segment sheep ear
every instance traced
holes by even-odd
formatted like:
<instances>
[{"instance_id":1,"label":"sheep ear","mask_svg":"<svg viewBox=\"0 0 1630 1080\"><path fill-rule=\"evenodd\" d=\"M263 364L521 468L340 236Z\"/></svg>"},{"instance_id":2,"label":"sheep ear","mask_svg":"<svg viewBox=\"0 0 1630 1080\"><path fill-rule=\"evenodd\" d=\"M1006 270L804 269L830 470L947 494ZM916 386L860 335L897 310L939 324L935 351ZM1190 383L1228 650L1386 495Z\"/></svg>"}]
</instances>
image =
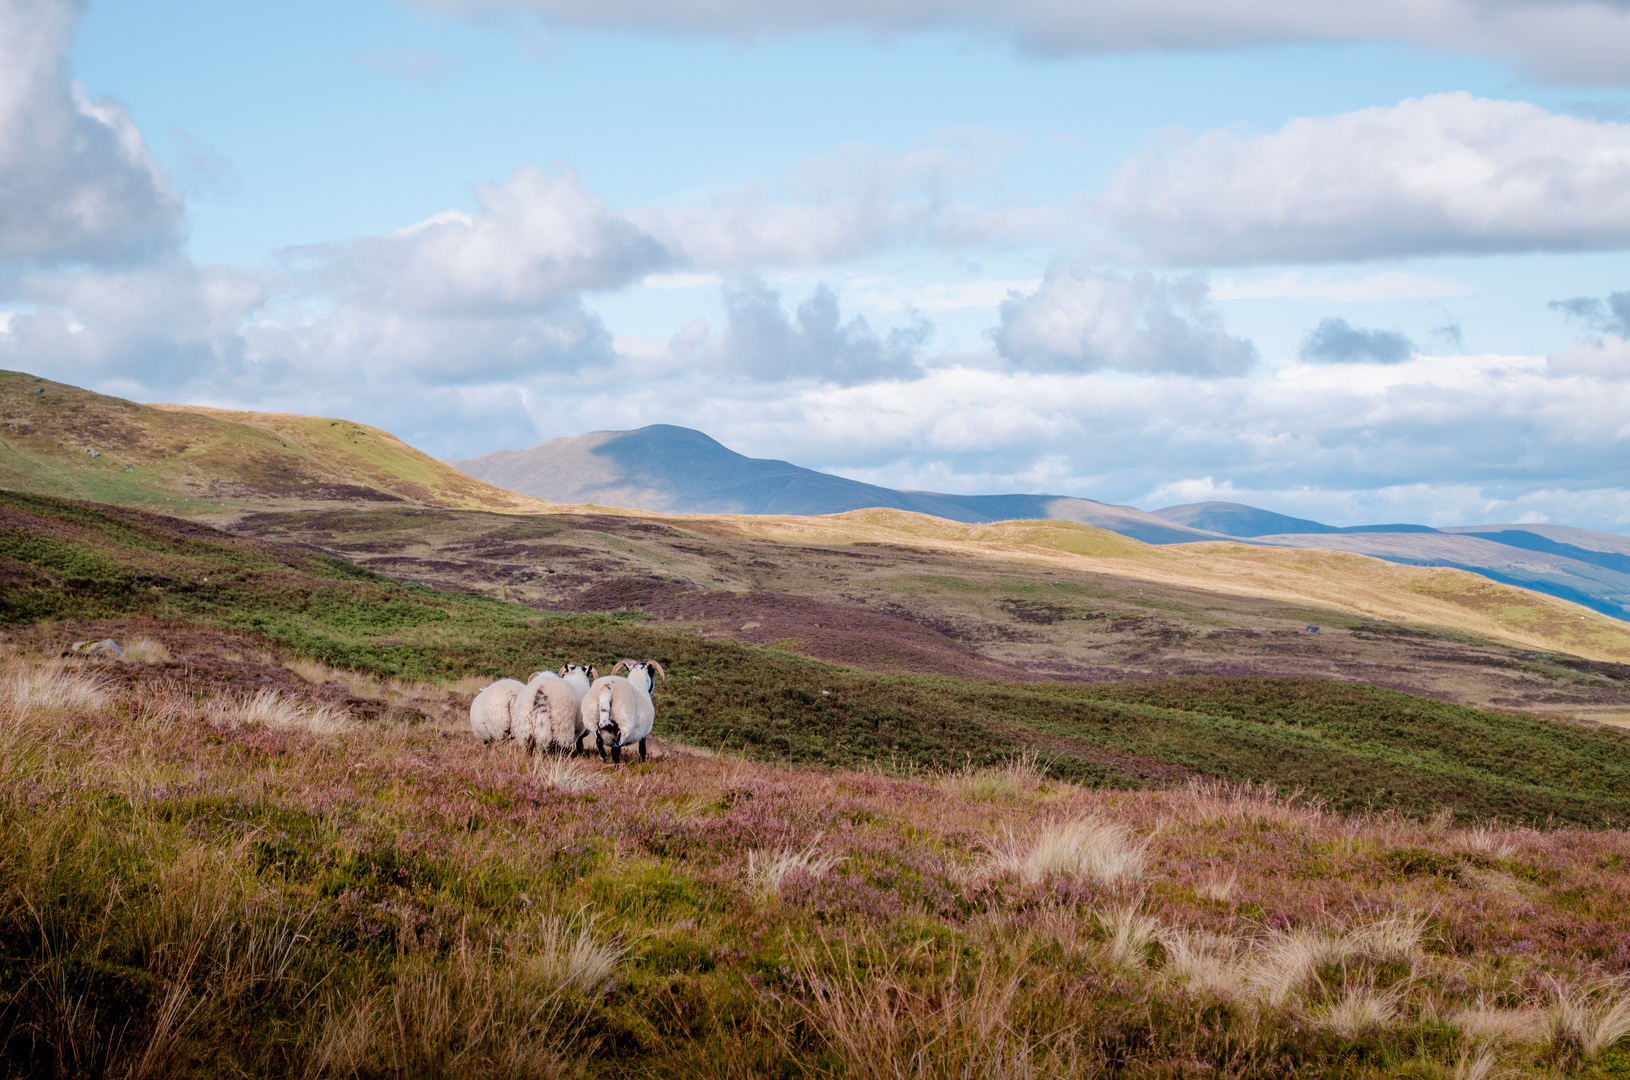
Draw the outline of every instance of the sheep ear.
<instances>
[{"instance_id":1,"label":"sheep ear","mask_svg":"<svg viewBox=\"0 0 1630 1080\"><path fill-rule=\"evenodd\" d=\"M598 679L598 672L595 666L591 665L588 669L589 678L591 682Z\"/></svg>"},{"instance_id":2,"label":"sheep ear","mask_svg":"<svg viewBox=\"0 0 1630 1080\"><path fill-rule=\"evenodd\" d=\"M659 662L652 660L646 661L647 666L655 669L662 678L665 683L666 675L662 666Z\"/></svg>"}]
</instances>

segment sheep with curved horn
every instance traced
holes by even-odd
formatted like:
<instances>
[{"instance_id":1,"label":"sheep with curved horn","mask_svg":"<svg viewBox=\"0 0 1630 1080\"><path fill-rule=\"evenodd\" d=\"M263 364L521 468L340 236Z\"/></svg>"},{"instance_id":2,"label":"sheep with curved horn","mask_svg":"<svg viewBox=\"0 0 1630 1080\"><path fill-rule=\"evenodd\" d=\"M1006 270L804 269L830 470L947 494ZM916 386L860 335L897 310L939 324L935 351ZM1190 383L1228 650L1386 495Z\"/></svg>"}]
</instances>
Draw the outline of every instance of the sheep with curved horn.
<instances>
[{"instance_id":1,"label":"sheep with curved horn","mask_svg":"<svg viewBox=\"0 0 1630 1080\"><path fill-rule=\"evenodd\" d=\"M603 761L609 744L612 762L621 763L621 747L637 742L642 762L646 759L646 739L654 726L655 710L652 697L655 681L653 672L665 681L666 675L662 665L654 660L638 661L626 659L618 661L611 674L595 680L582 701L581 715L584 728L595 731L596 745ZM629 673L626 677L614 673L626 667Z\"/></svg>"}]
</instances>

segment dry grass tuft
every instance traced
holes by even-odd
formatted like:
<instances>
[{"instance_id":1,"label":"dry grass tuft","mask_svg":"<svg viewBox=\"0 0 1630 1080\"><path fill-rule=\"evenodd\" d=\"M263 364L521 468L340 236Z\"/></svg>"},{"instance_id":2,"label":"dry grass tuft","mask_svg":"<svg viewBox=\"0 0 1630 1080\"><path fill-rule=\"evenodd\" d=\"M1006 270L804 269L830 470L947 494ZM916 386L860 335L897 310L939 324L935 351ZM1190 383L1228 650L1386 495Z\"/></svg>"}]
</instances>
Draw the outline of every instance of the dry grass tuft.
<instances>
[{"instance_id":1,"label":"dry grass tuft","mask_svg":"<svg viewBox=\"0 0 1630 1080\"><path fill-rule=\"evenodd\" d=\"M999 765L965 769L945 776L939 780L939 785L948 795L968 800L998 801L1037 793L1046 781L1046 766L1040 764L1038 752L1026 751Z\"/></svg>"},{"instance_id":2,"label":"dry grass tuft","mask_svg":"<svg viewBox=\"0 0 1630 1080\"><path fill-rule=\"evenodd\" d=\"M1576 1043L1586 1060L1592 1059L1630 1033L1630 994L1625 993L1625 983L1619 979L1576 991L1571 991L1557 984L1552 1009L1557 1036Z\"/></svg>"},{"instance_id":3,"label":"dry grass tuft","mask_svg":"<svg viewBox=\"0 0 1630 1080\"><path fill-rule=\"evenodd\" d=\"M756 894L767 897L777 894L783 881L790 872L799 871L814 878L821 878L846 859L842 857L821 854L818 847L819 836L817 842L803 851L784 850L772 853L756 850L749 851L747 857L746 874L750 890Z\"/></svg>"},{"instance_id":4,"label":"dry grass tuft","mask_svg":"<svg viewBox=\"0 0 1630 1080\"><path fill-rule=\"evenodd\" d=\"M1224 781L1194 779L1189 782L1187 790L1189 809L1196 820L1223 823L1234 821L1246 823L1267 821L1287 826L1301 827L1317 824L1325 817L1318 802L1302 801L1298 792L1282 796L1271 784L1229 783Z\"/></svg>"},{"instance_id":5,"label":"dry grass tuft","mask_svg":"<svg viewBox=\"0 0 1630 1080\"><path fill-rule=\"evenodd\" d=\"M1140 970L1147 965L1149 946L1161 938L1162 926L1156 918L1139 913L1134 907L1128 906L1099 913L1094 917L1106 935L1103 947L1106 956L1115 967L1130 970Z\"/></svg>"},{"instance_id":6,"label":"dry grass tuft","mask_svg":"<svg viewBox=\"0 0 1630 1080\"><path fill-rule=\"evenodd\" d=\"M0 707L18 717L30 714L58 715L63 714L85 715L103 710L111 703L113 696L105 681L96 675L69 669L59 664L45 664L40 666L16 668L0 683Z\"/></svg>"},{"instance_id":7,"label":"dry grass tuft","mask_svg":"<svg viewBox=\"0 0 1630 1080\"><path fill-rule=\"evenodd\" d=\"M559 916L547 916L542 920L527 953L520 958L518 971L526 982L551 996L571 989L587 997L602 997L615 989L618 972L626 954L626 948L600 940L592 916L583 914L575 931Z\"/></svg>"},{"instance_id":8,"label":"dry grass tuft","mask_svg":"<svg viewBox=\"0 0 1630 1080\"><path fill-rule=\"evenodd\" d=\"M574 794L592 791L604 785L608 774L581 760L561 755L539 754L531 758L530 773L547 787L560 792Z\"/></svg>"},{"instance_id":9,"label":"dry grass tuft","mask_svg":"<svg viewBox=\"0 0 1630 1080\"><path fill-rule=\"evenodd\" d=\"M1506 832L1485 827L1475 827L1459 831L1453 838L1454 845L1460 850L1502 860L1512 858L1517 852L1517 846Z\"/></svg>"},{"instance_id":10,"label":"dry grass tuft","mask_svg":"<svg viewBox=\"0 0 1630 1080\"><path fill-rule=\"evenodd\" d=\"M1145 862L1145 845L1130 843L1128 830L1120 824L1095 817L1082 817L1044 825L1033 841L1025 842L1010 833L1002 844L994 846L985 873L995 876L1011 874L1031 884L1052 875L1087 880L1108 885L1141 878Z\"/></svg>"},{"instance_id":11,"label":"dry grass tuft","mask_svg":"<svg viewBox=\"0 0 1630 1080\"><path fill-rule=\"evenodd\" d=\"M1492 1048L1485 1047L1474 1055L1469 1052L1461 1053L1451 1074L1452 1080L1493 1080L1497 1077L1506 1075L1506 1071L1497 1071L1498 1061Z\"/></svg>"},{"instance_id":12,"label":"dry grass tuft","mask_svg":"<svg viewBox=\"0 0 1630 1080\"><path fill-rule=\"evenodd\" d=\"M125 660L131 663L168 663L173 660L173 656L164 644L149 637L140 637L130 641L124 646Z\"/></svg>"},{"instance_id":13,"label":"dry grass tuft","mask_svg":"<svg viewBox=\"0 0 1630 1080\"><path fill-rule=\"evenodd\" d=\"M1504 1009L1479 1005L1457 1011L1449 1017L1449 1023L1470 1038L1491 1041L1506 1041L1518 1043L1537 1043L1545 1040L1553 1034L1555 1027L1555 1015L1551 1009L1528 1008Z\"/></svg>"},{"instance_id":14,"label":"dry grass tuft","mask_svg":"<svg viewBox=\"0 0 1630 1080\"><path fill-rule=\"evenodd\" d=\"M356 724L348 711L332 705L300 702L271 690L262 690L250 695L233 695L219 696L208 701L202 709L203 716L209 723L230 728L245 725L287 730L302 730L321 735L336 734L355 729Z\"/></svg>"},{"instance_id":15,"label":"dry grass tuft","mask_svg":"<svg viewBox=\"0 0 1630 1080\"><path fill-rule=\"evenodd\" d=\"M792 1004L835 1059L834 1068L823 1074L855 1080L926 1080L941 1077L1019 1078L1080 1076L1090 1074L1078 1048L1085 1017L1043 1027L1028 1011L1036 989L1027 987L1023 969L1005 970L996 949L985 952L974 971L961 972L958 959L924 955L902 958L891 950L883 952L888 958L862 971L849 952L837 958L828 944L824 965L811 953L794 956L796 974L814 992ZM931 977L916 980L907 973L911 962L927 966Z\"/></svg>"},{"instance_id":16,"label":"dry grass tuft","mask_svg":"<svg viewBox=\"0 0 1630 1080\"><path fill-rule=\"evenodd\" d=\"M1237 872L1229 875L1226 879L1213 875L1208 877L1196 887L1195 891L1200 897L1222 903L1227 903L1231 901L1237 886Z\"/></svg>"},{"instance_id":17,"label":"dry grass tuft","mask_svg":"<svg viewBox=\"0 0 1630 1080\"><path fill-rule=\"evenodd\" d=\"M1249 968L1242 958L1243 945L1236 939L1203 931L1168 929L1159 938L1165 957L1163 973L1167 978L1185 985L1195 992L1229 1000L1245 998L1251 993Z\"/></svg>"},{"instance_id":18,"label":"dry grass tuft","mask_svg":"<svg viewBox=\"0 0 1630 1080\"><path fill-rule=\"evenodd\" d=\"M1387 1026L1397 1014L1401 995L1397 990L1378 992L1368 987L1348 987L1341 997L1315 1018L1318 1024L1348 1038L1355 1038L1364 1031Z\"/></svg>"}]
</instances>

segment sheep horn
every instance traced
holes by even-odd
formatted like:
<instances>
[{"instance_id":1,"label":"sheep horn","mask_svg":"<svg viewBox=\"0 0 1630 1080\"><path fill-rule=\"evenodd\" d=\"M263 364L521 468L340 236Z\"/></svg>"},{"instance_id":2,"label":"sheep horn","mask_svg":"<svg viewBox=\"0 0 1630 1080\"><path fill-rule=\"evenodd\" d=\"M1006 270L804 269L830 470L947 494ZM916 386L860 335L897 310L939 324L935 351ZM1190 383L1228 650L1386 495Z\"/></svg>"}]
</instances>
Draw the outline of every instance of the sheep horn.
<instances>
[{"instance_id":1,"label":"sheep horn","mask_svg":"<svg viewBox=\"0 0 1630 1080\"><path fill-rule=\"evenodd\" d=\"M661 664L654 660L649 660L644 662L650 667L655 669L662 678L665 683L666 680L666 674Z\"/></svg>"},{"instance_id":2,"label":"sheep horn","mask_svg":"<svg viewBox=\"0 0 1630 1080\"><path fill-rule=\"evenodd\" d=\"M618 661L612 670L614 674L621 670L624 666L632 667L635 661L624 659Z\"/></svg>"},{"instance_id":3,"label":"sheep horn","mask_svg":"<svg viewBox=\"0 0 1630 1080\"><path fill-rule=\"evenodd\" d=\"M539 677L544 672L538 671L539 672L534 672L529 675L526 681L530 682Z\"/></svg>"},{"instance_id":4,"label":"sheep horn","mask_svg":"<svg viewBox=\"0 0 1630 1080\"><path fill-rule=\"evenodd\" d=\"M557 675L562 678L563 678L567 675L568 665L562 665L562 667L558 670Z\"/></svg>"},{"instance_id":5,"label":"sheep horn","mask_svg":"<svg viewBox=\"0 0 1630 1080\"><path fill-rule=\"evenodd\" d=\"M588 673L591 683L599 678L596 666L590 665L588 669Z\"/></svg>"}]
</instances>

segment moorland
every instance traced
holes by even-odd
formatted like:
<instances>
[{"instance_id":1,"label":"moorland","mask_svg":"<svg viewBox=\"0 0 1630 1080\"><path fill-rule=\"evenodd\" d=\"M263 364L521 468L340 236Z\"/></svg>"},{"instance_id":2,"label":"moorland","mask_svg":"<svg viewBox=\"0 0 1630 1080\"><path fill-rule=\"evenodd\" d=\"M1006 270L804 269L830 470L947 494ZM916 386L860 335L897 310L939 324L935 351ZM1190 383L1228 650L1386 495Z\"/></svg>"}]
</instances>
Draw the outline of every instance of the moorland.
<instances>
[{"instance_id":1,"label":"moorland","mask_svg":"<svg viewBox=\"0 0 1630 1080\"><path fill-rule=\"evenodd\" d=\"M0 1069L14 1075L587 1076L1628 1076L1630 733L1630 635L1621 621L1459 571L1397 566L1350 554L1214 544L1163 550L1067 521L969 526L883 510L817 518L676 517L540 504L440 474L383 434L349 436L323 420L199 414L201 455L154 439L141 412L97 435L97 457L40 428L31 472L0 495ZM469 696L494 676L630 656L666 666L653 760L621 767L479 744L467 734ZM62 656L73 642L120 640L125 658ZM118 462L120 439L151 450L148 475ZM391 478L397 460L420 471L417 494Z\"/></svg>"}]
</instances>

